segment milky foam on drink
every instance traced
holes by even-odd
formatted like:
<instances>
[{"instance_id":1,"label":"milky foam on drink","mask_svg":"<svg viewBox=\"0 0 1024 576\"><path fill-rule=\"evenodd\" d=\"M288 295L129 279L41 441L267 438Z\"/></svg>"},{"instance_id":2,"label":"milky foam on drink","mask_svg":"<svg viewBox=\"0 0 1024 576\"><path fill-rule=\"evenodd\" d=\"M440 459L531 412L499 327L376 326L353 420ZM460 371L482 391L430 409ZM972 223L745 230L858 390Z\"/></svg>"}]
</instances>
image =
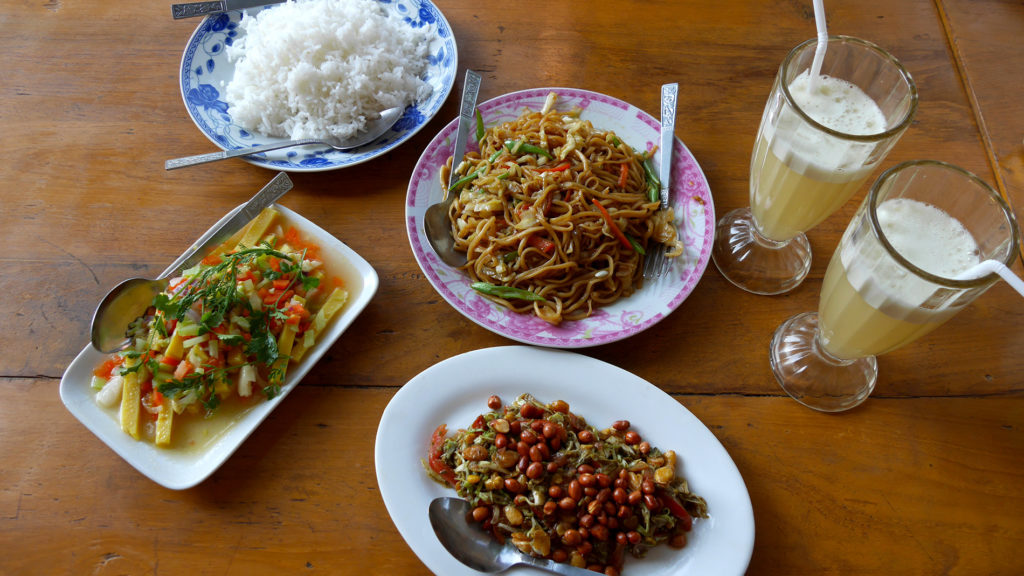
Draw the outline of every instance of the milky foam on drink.
<instances>
[{"instance_id":1,"label":"milky foam on drink","mask_svg":"<svg viewBox=\"0 0 1024 576\"><path fill-rule=\"evenodd\" d=\"M822 132L805 121L788 108L783 108L776 126L768 129L764 135L771 141L774 154L793 170L819 180L844 182L861 178L875 166L867 163L874 148L873 144L840 139ZM788 87L793 99L802 110L820 124L844 134L867 135L884 132L886 125L885 115L876 103L858 87L844 80L827 76L820 76L815 91L810 90L809 71L805 71L794 79Z\"/></svg>"},{"instance_id":2,"label":"milky foam on drink","mask_svg":"<svg viewBox=\"0 0 1024 576\"><path fill-rule=\"evenodd\" d=\"M789 90L793 99L803 111L817 122L831 129L845 134L860 135L869 135L883 133L886 128L885 116L875 102L857 86L844 80L824 75L820 76L814 91L811 90L809 71L804 71L789 84Z\"/></svg>"},{"instance_id":3,"label":"milky foam on drink","mask_svg":"<svg viewBox=\"0 0 1024 576\"><path fill-rule=\"evenodd\" d=\"M947 278L953 278L980 262L979 249L970 232L957 220L935 206L907 198L894 198L885 201L877 207L876 214L887 239L901 255L916 266L932 274Z\"/></svg>"},{"instance_id":4,"label":"milky foam on drink","mask_svg":"<svg viewBox=\"0 0 1024 576\"><path fill-rule=\"evenodd\" d=\"M908 198L891 198L881 203L875 210L887 241L905 258L919 268L937 276L952 278L981 261L978 246L970 233L960 222L935 206ZM885 309L892 315L913 314L916 309L931 298L938 286L903 268L888 254L871 233L864 230L856 240L843 242L841 257L849 282L868 304L879 309Z\"/></svg>"}]
</instances>

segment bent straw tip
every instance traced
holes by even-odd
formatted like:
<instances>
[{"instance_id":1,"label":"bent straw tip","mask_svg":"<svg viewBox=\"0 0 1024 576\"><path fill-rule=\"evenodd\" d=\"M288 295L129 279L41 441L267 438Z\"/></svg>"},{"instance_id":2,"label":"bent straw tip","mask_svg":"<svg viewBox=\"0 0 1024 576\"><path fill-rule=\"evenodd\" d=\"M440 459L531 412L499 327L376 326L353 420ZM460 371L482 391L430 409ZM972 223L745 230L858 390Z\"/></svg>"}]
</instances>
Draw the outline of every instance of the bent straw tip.
<instances>
[{"instance_id":1,"label":"bent straw tip","mask_svg":"<svg viewBox=\"0 0 1024 576\"><path fill-rule=\"evenodd\" d=\"M960 280L968 280L980 278L990 273L996 273L1016 290L1022 296L1024 296L1024 281L1020 278L1002 262L990 259L981 262L956 276L955 279Z\"/></svg>"}]
</instances>

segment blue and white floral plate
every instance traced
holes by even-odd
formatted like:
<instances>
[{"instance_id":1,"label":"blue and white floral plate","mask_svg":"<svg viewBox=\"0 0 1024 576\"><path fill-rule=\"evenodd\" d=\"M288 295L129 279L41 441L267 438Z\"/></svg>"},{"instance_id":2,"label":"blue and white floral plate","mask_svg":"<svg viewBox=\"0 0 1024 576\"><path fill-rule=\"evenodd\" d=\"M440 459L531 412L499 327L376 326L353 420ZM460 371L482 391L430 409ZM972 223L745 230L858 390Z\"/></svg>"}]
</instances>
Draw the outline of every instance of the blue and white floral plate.
<instances>
[{"instance_id":1,"label":"blue and white floral plate","mask_svg":"<svg viewBox=\"0 0 1024 576\"><path fill-rule=\"evenodd\" d=\"M373 142L357 149L341 151L309 146L284 149L244 158L248 162L268 169L293 172L310 172L332 170L366 162L402 144L426 125L440 109L453 87L458 63L456 43L451 27L439 9L429 0L378 0L411 28L427 30L430 34L429 63L424 79L433 89L429 99L408 107L404 114L390 131ZM222 99L224 90L234 75L234 63L227 58L225 47L239 40L245 32L238 26L244 12L251 17L263 10L272 10L274 5L209 16L202 21L188 42L181 61L180 86L183 99L190 117L205 136L222 149L228 150L254 146L286 140L245 131L232 120L227 103Z\"/></svg>"}]
</instances>

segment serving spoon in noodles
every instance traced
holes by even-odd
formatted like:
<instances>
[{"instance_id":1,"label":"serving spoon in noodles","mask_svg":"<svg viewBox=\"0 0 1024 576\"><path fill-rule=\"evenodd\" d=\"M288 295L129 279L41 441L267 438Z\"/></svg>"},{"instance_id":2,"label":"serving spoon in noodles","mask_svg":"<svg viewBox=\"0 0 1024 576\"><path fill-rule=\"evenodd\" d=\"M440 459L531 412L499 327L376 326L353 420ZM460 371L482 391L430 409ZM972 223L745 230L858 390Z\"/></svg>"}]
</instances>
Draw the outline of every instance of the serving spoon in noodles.
<instances>
[{"instance_id":1,"label":"serving spoon in noodles","mask_svg":"<svg viewBox=\"0 0 1024 576\"><path fill-rule=\"evenodd\" d=\"M448 215L450 207L457 193L452 189L457 179L456 171L464 155L470 127L473 123L477 97L481 82L481 76L473 70L467 69L465 78L452 161L452 167L447 185L443 191L443 200L428 207L424 216L424 231L430 245L443 262L453 267L460 267L466 264L467 260L466 254L455 250L454 239Z\"/></svg>"},{"instance_id":2,"label":"serving spoon in noodles","mask_svg":"<svg viewBox=\"0 0 1024 576\"><path fill-rule=\"evenodd\" d=\"M126 334L131 323L142 315L151 304L155 296L166 289L172 274L193 266L203 259L209 250L223 243L250 222L265 208L271 205L292 188L293 183L286 173L280 172L245 204L238 207L223 218L163 272L157 279L137 278L127 279L112 288L99 304L94 312L91 328L91 342L93 347L102 353L112 353L123 349L130 343Z\"/></svg>"},{"instance_id":3,"label":"serving spoon in noodles","mask_svg":"<svg viewBox=\"0 0 1024 576\"><path fill-rule=\"evenodd\" d=\"M307 145L323 145L339 151L354 149L372 142L388 131L402 116L404 112L404 107L396 107L382 111L377 118L368 122L365 130L348 139L341 139L328 136L317 138L282 141L258 146L229 150L173 159L165 161L165 169L170 170L242 156L246 156L284 148Z\"/></svg>"}]
</instances>

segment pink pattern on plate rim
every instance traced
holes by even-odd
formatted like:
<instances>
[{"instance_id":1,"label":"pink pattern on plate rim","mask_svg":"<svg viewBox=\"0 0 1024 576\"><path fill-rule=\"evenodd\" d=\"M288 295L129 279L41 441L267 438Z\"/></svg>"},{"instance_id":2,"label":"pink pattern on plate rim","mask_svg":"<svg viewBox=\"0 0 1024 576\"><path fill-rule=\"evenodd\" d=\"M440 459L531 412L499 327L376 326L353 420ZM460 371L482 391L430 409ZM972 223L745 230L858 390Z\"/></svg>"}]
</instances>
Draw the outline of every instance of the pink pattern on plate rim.
<instances>
[{"instance_id":1,"label":"pink pattern on plate rim","mask_svg":"<svg viewBox=\"0 0 1024 576\"><path fill-rule=\"evenodd\" d=\"M430 283L447 302L472 321L496 333L523 343L560 348L580 348L615 342L647 329L676 309L693 290L708 265L714 229L714 208L709 185L695 158L677 137L673 155L672 181L673 203L687 250L688 262L671 267L671 276L607 307L597 309L588 319L561 323L557 328L532 315L511 312L474 292L466 275L440 261L429 245L422 228L423 214L430 203L440 200L441 188L437 173L450 155L457 123L454 119L432 139L417 162L409 184L406 207L407 231L414 256ZM540 88L508 93L478 105L486 123L514 119L526 108L539 109L550 91L559 93L559 107L580 106L599 129L613 129L636 147L641 141L649 149L658 138L659 122L647 113L615 98L590 91L567 88Z\"/></svg>"}]
</instances>

